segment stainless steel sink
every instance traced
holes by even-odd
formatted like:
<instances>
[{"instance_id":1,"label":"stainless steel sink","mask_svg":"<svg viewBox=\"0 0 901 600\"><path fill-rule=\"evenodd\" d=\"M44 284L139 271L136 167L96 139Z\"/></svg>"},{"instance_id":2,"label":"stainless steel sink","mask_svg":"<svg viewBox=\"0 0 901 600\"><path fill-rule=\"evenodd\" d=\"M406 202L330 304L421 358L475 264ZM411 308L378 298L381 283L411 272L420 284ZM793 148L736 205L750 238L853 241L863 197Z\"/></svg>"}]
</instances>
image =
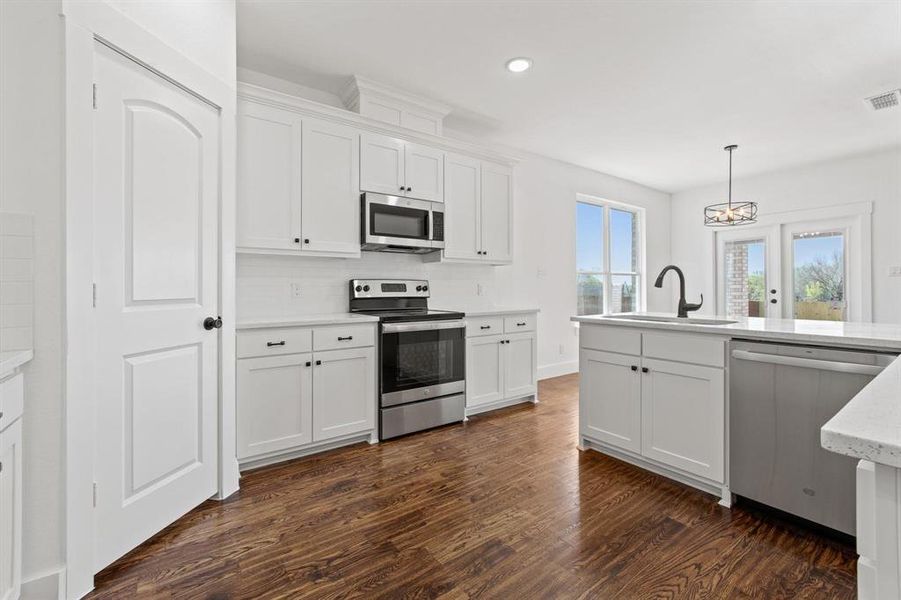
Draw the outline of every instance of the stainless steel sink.
<instances>
[{"instance_id":1,"label":"stainless steel sink","mask_svg":"<svg viewBox=\"0 0 901 600\"><path fill-rule=\"evenodd\" d=\"M648 315L622 314L624 315L607 315L606 318L613 319L673 323L680 324L713 325L727 325L736 323L739 321L724 319L688 318L671 317Z\"/></svg>"}]
</instances>

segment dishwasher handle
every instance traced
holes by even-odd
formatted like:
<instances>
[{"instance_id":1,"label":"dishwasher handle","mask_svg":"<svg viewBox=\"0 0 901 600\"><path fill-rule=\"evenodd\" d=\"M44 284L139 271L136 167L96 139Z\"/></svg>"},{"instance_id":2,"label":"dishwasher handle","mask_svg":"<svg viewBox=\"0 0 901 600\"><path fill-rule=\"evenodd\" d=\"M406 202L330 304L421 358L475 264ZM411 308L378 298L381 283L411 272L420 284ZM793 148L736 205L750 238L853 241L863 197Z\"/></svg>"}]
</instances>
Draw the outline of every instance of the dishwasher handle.
<instances>
[{"instance_id":1,"label":"dishwasher handle","mask_svg":"<svg viewBox=\"0 0 901 600\"><path fill-rule=\"evenodd\" d=\"M808 368L844 373L867 375L875 376L882 372L885 367L883 366L835 361L822 360L755 352L735 349L731 351L731 356L736 359L778 365Z\"/></svg>"}]
</instances>

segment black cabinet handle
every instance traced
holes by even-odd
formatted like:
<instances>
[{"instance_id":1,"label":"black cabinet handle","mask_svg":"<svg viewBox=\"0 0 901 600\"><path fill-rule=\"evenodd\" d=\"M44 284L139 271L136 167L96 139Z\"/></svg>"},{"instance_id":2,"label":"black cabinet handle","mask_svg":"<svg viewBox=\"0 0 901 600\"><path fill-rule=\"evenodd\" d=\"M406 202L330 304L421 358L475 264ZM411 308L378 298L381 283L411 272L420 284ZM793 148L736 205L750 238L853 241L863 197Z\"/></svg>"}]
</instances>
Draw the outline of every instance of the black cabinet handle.
<instances>
[{"instance_id":1,"label":"black cabinet handle","mask_svg":"<svg viewBox=\"0 0 901 600\"><path fill-rule=\"evenodd\" d=\"M525 326L528 324L525 322L520 322L516 323L516 326Z\"/></svg>"},{"instance_id":2,"label":"black cabinet handle","mask_svg":"<svg viewBox=\"0 0 901 600\"><path fill-rule=\"evenodd\" d=\"M320 360L316 360L315 363L317 366L322 364L322 361Z\"/></svg>"},{"instance_id":3,"label":"black cabinet handle","mask_svg":"<svg viewBox=\"0 0 901 600\"><path fill-rule=\"evenodd\" d=\"M276 342L267 342L267 347L281 346L285 346L286 343L283 339L282 341Z\"/></svg>"},{"instance_id":4,"label":"black cabinet handle","mask_svg":"<svg viewBox=\"0 0 901 600\"><path fill-rule=\"evenodd\" d=\"M481 331L482 330L486 330L491 328L491 326L489 325L482 325L484 326L480 326Z\"/></svg>"},{"instance_id":5,"label":"black cabinet handle","mask_svg":"<svg viewBox=\"0 0 901 600\"><path fill-rule=\"evenodd\" d=\"M642 367L642 373L649 373L649 368L645 367Z\"/></svg>"},{"instance_id":6,"label":"black cabinet handle","mask_svg":"<svg viewBox=\"0 0 901 600\"><path fill-rule=\"evenodd\" d=\"M405 186L400 186L400 191L405 191Z\"/></svg>"},{"instance_id":7,"label":"black cabinet handle","mask_svg":"<svg viewBox=\"0 0 901 600\"><path fill-rule=\"evenodd\" d=\"M633 372L637 372L639 367L637 365L633 365L632 364L631 369Z\"/></svg>"},{"instance_id":8,"label":"black cabinet handle","mask_svg":"<svg viewBox=\"0 0 901 600\"><path fill-rule=\"evenodd\" d=\"M298 237L294 238L294 243L300 243L300 238L296 238Z\"/></svg>"},{"instance_id":9,"label":"black cabinet handle","mask_svg":"<svg viewBox=\"0 0 901 600\"><path fill-rule=\"evenodd\" d=\"M209 330L217 329L221 328L223 323L220 315L216 317L208 317L204 319L203 324L204 329Z\"/></svg>"},{"instance_id":10,"label":"black cabinet handle","mask_svg":"<svg viewBox=\"0 0 901 600\"><path fill-rule=\"evenodd\" d=\"M310 243L310 239L306 238L304 240L304 244L308 244Z\"/></svg>"},{"instance_id":11,"label":"black cabinet handle","mask_svg":"<svg viewBox=\"0 0 901 600\"><path fill-rule=\"evenodd\" d=\"M340 336L336 339L339 341L348 341L353 339L353 336L349 336L343 337Z\"/></svg>"},{"instance_id":12,"label":"black cabinet handle","mask_svg":"<svg viewBox=\"0 0 901 600\"><path fill-rule=\"evenodd\" d=\"M305 364L306 367L309 367L313 364L309 361L308 360Z\"/></svg>"},{"instance_id":13,"label":"black cabinet handle","mask_svg":"<svg viewBox=\"0 0 901 600\"><path fill-rule=\"evenodd\" d=\"M775 304L777 303L777 299L774 298L770 300L770 303Z\"/></svg>"}]
</instances>

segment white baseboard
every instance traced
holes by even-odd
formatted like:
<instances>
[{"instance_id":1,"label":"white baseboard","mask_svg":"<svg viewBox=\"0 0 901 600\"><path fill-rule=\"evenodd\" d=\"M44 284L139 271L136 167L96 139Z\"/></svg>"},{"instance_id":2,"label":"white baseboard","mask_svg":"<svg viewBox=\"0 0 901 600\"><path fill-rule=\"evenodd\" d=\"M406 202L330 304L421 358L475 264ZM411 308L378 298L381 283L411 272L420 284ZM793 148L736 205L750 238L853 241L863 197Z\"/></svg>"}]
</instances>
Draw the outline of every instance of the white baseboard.
<instances>
[{"instance_id":1,"label":"white baseboard","mask_svg":"<svg viewBox=\"0 0 901 600\"><path fill-rule=\"evenodd\" d=\"M540 380L578 372L579 368L578 360L570 361L539 366L538 371L538 379Z\"/></svg>"},{"instance_id":2,"label":"white baseboard","mask_svg":"<svg viewBox=\"0 0 901 600\"><path fill-rule=\"evenodd\" d=\"M21 591L20 600L65 600L66 594L66 587L65 583L66 573L65 566L60 568L35 575L23 580Z\"/></svg>"}]
</instances>

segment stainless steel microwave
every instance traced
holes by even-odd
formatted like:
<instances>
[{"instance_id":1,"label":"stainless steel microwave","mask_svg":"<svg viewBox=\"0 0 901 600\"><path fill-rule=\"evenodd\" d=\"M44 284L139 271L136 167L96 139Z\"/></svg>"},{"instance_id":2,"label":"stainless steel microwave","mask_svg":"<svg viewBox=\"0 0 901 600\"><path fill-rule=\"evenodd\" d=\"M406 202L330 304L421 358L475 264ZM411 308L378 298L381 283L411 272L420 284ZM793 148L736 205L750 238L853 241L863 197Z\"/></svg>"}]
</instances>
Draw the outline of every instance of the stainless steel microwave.
<instances>
[{"instance_id":1,"label":"stainless steel microwave","mask_svg":"<svg viewBox=\"0 0 901 600\"><path fill-rule=\"evenodd\" d=\"M444 204L395 196L366 192L361 195L362 250L404 253L428 253L444 248Z\"/></svg>"}]
</instances>

